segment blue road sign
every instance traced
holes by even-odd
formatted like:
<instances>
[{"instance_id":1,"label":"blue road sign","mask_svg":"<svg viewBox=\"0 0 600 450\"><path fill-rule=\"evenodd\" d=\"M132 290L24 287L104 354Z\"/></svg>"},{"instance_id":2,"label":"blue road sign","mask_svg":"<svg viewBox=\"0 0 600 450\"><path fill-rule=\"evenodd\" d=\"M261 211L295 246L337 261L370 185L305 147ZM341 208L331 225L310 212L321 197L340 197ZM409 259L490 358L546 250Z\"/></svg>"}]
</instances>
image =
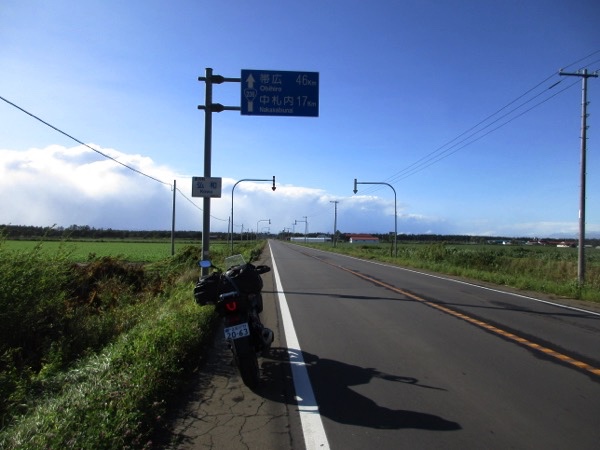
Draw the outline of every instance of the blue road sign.
<instances>
[{"instance_id":1,"label":"blue road sign","mask_svg":"<svg viewBox=\"0 0 600 450\"><path fill-rule=\"evenodd\" d=\"M241 70L241 115L319 117L319 72L313 72L273 71L269 70Z\"/></svg>"}]
</instances>

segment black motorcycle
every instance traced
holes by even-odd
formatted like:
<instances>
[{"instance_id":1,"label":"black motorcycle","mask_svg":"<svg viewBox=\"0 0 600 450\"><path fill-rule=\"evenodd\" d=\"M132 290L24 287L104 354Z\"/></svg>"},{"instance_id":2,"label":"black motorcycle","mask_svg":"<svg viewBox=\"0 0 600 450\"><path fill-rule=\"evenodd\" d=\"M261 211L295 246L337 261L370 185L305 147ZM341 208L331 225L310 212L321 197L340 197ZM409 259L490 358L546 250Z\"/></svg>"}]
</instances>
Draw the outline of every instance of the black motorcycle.
<instances>
[{"instance_id":1,"label":"black motorcycle","mask_svg":"<svg viewBox=\"0 0 600 450\"><path fill-rule=\"evenodd\" d=\"M263 281L260 275L271 270L268 266L262 265L256 266L245 262L241 255L235 255L225 259L227 270L223 272L218 270L206 276L201 277L194 288L194 298L199 305L214 304L217 312L224 320L224 335L230 345L234 360L243 381L249 388L254 388L258 385L260 378L260 372L257 355L265 352L269 349L274 337L271 330L263 326L259 316L263 309L262 294ZM199 266L216 269L210 261L200 261Z\"/></svg>"}]
</instances>

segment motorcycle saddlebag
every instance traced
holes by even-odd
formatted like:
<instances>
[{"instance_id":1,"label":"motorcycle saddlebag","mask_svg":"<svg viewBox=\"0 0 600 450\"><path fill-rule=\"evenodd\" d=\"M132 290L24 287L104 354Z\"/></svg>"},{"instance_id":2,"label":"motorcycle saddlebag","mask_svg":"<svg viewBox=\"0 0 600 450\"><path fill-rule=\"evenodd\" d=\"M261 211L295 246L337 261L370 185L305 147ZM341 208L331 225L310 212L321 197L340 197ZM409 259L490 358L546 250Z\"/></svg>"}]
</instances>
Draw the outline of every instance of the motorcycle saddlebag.
<instances>
[{"instance_id":1,"label":"motorcycle saddlebag","mask_svg":"<svg viewBox=\"0 0 600 450\"><path fill-rule=\"evenodd\" d=\"M216 304L219 299L219 291L220 277L218 273L214 273L200 278L194 289L194 298L197 303L202 306L209 304Z\"/></svg>"},{"instance_id":2,"label":"motorcycle saddlebag","mask_svg":"<svg viewBox=\"0 0 600 450\"><path fill-rule=\"evenodd\" d=\"M258 293L262 290L263 284L262 278L256 270L255 266L247 262L246 264L236 267L227 272L228 275L233 281L239 290L244 293Z\"/></svg>"}]
</instances>

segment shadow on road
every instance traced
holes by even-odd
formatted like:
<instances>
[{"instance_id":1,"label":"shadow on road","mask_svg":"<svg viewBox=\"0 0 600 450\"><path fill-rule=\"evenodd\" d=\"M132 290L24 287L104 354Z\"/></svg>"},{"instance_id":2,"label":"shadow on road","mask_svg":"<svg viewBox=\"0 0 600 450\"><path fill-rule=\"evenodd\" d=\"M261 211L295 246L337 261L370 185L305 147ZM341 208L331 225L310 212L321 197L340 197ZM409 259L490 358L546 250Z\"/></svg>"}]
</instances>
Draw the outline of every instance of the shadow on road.
<instances>
[{"instance_id":1,"label":"shadow on road","mask_svg":"<svg viewBox=\"0 0 600 450\"><path fill-rule=\"evenodd\" d=\"M364 368L329 359L322 359L315 355L305 352L301 353L317 399L320 415L340 423L379 429L396 429L409 428L442 431L449 431L462 429L459 424L435 415L413 411L387 408L378 405L372 400L351 389L349 387L368 383L374 378L380 378L392 382L408 384L417 388L443 390L439 388L422 384L415 378L385 374L371 368ZM280 347L271 349L270 353L263 358L262 367L263 378L260 386L254 393L274 401L280 401L284 398L288 401L293 401L291 395L271 397L274 393L270 386L281 382L282 376L292 386L291 365L299 351Z\"/></svg>"}]
</instances>

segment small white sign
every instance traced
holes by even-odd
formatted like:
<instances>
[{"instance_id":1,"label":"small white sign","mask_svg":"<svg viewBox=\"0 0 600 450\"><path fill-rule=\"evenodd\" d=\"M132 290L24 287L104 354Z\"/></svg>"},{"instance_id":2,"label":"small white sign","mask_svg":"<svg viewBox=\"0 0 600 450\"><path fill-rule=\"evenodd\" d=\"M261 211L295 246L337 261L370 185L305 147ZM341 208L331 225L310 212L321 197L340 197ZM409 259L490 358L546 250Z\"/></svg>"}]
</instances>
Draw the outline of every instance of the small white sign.
<instances>
[{"instance_id":1,"label":"small white sign","mask_svg":"<svg viewBox=\"0 0 600 450\"><path fill-rule=\"evenodd\" d=\"M192 177L192 197L207 197L220 198L221 194L222 178L204 177Z\"/></svg>"}]
</instances>

